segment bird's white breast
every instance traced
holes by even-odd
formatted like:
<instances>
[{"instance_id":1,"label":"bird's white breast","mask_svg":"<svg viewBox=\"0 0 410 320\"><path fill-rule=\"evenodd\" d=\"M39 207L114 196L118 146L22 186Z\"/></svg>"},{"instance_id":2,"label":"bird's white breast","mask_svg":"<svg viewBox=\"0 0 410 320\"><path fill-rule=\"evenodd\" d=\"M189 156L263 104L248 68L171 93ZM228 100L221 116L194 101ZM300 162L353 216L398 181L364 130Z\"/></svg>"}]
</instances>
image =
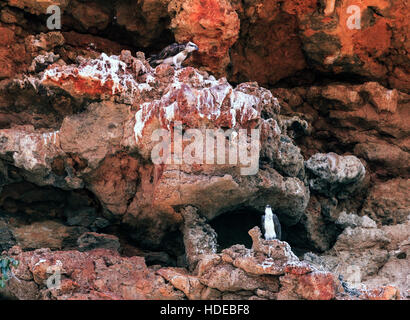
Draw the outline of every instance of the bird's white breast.
<instances>
[{"instance_id":1,"label":"bird's white breast","mask_svg":"<svg viewBox=\"0 0 410 320\"><path fill-rule=\"evenodd\" d=\"M171 65L175 64L179 64L180 65L187 57L187 55L185 51L183 51L177 54L178 55L168 57L164 59L162 63L165 64Z\"/></svg>"},{"instance_id":2,"label":"bird's white breast","mask_svg":"<svg viewBox=\"0 0 410 320\"><path fill-rule=\"evenodd\" d=\"M265 239L267 240L271 240L276 238L275 226L273 220L273 213L270 207L267 207L265 210L264 226L265 230Z\"/></svg>"},{"instance_id":3,"label":"bird's white breast","mask_svg":"<svg viewBox=\"0 0 410 320\"><path fill-rule=\"evenodd\" d=\"M271 215L265 215L265 227L264 225L265 231L265 239L267 240L271 240L276 238L276 234L274 225L273 220Z\"/></svg>"}]
</instances>

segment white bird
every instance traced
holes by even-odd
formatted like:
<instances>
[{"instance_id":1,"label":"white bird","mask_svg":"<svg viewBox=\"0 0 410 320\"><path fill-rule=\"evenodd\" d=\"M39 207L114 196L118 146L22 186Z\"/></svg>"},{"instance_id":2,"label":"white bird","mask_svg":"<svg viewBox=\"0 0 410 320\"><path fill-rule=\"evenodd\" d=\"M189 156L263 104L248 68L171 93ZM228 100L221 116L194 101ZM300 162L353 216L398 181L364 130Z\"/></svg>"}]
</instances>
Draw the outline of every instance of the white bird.
<instances>
[{"instance_id":1,"label":"white bird","mask_svg":"<svg viewBox=\"0 0 410 320\"><path fill-rule=\"evenodd\" d=\"M266 240L270 240L277 239L281 240L281 226L278 217L273 213L271 208L268 204L265 209L265 215L262 216L262 227L264 232L264 236Z\"/></svg>"},{"instance_id":2,"label":"white bird","mask_svg":"<svg viewBox=\"0 0 410 320\"><path fill-rule=\"evenodd\" d=\"M153 55L147 60L153 68L160 64L164 64L173 65L177 68L181 68L183 61L187 59L193 52L198 50L198 46L192 42L187 42L189 43L181 44L175 43L170 45L165 48L157 55Z\"/></svg>"}]
</instances>

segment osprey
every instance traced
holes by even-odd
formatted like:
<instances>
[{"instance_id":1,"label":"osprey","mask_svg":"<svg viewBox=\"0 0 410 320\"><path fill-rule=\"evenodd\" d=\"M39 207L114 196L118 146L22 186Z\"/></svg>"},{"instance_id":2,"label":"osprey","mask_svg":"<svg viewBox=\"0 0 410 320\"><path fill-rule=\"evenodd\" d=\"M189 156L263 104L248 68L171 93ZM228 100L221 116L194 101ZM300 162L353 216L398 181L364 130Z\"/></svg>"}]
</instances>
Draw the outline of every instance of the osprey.
<instances>
[{"instance_id":1,"label":"osprey","mask_svg":"<svg viewBox=\"0 0 410 320\"><path fill-rule=\"evenodd\" d=\"M153 67L155 67L160 64L164 64L173 65L177 68L181 68L181 65L185 59L187 59L193 52L198 50L198 46L192 42L187 42L189 43L181 44L175 43L170 45L165 48L157 55L152 55L148 60L149 64Z\"/></svg>"},{"instance_id":2,"label":"osprey","mask_svg":"<svg viewBox=\"0 0 410 320\"><path fill-rule=\"evenodd\" d=\"M271 240L276 239L281 240L281 226L278 217L273 213L271 208L270 205L267 205L265 211L265 215L262 216L262 227L264 232L264 236L266 240Z\"/></svg>"}]
</instances>

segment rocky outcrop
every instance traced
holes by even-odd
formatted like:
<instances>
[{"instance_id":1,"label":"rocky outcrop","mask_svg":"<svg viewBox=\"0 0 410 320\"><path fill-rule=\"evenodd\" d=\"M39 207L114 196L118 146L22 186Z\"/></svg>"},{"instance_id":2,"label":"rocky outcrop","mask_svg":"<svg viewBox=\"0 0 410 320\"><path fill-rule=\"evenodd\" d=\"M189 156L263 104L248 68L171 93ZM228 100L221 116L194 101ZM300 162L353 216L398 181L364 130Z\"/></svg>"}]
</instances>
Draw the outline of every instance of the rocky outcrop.
<instances>
[{"instance_id":1,"label":"rocky outcrop","mask_svg":"<svg viewBox=\"0 0 410 320\"><path fill-rule=\"evenodd\" d=\"M13 247L7 254L21 262L14 272L15 276L2 293L22 299L108 299L252 299L305 299L314 300L378 298L383 299L399 299L399 292L393 287L384 287L372 292L364 288L357 290L356 297L345 291L341 283L332 273L319 270L305 262L301 262L292 252L288 244L277 240L262 240L260 229L256 227L248 232L254 242L251 250L239 244L224 250L219 254L205 251L197 262L194 272L190 274L183 268L174 268L146 267L143 258L137 257L128 258L120 257L117 252L104 249L98 249L81 253L77 251L54 252L44 249L24 253L17 247ZM188 260L192 261L189 256L194 253L187 251ZM193 222L187 222L188 226Z\"/></svg>"},{"instance_id":2,"label":"rocky outcrop","mask_svg":"<svg viewBox=\"0 0 410 320\"><path fill-rule=\"evenodd\" d=\"M282 1L254 0L245 2L236 0L149 0L130 1L126 0L101 4L96 0L85 3L77 0L55 1L63 16L63 24L67 30L79 33L78 38L85 38L81 34L90 33L89 41L81 44L73 42L72 47L100 51L105 49L107 43L98 38L99 34L130 46L157 50L173 41L195 41L201 49L192 59L197 65L219 76L228 75L234 82L255 81L265 85L273 84L282 79L300 77L311 80L300 71L307 70L337 74L351 74L380 82L384 85L402 90L408 90L408 50L406 43L408 23L406 17L406 3L401 0L379 1L364 1L359 4L353 4L348 1ZM2 50L0 58L13 69L4 68L3 75L9 77L29 62L23 44L13 40L23 37L29 28L24 13L36 18L46 15L49 2L37 3L19 0L8 0L3 5L0 17L4 26L4 45L11 45L21 55L8 55L7 50ZM45 31L45 22L43 27L39 26L37 31ZM17 25L19 29L9 29L10 25Z\"/></svg>"},{"instance_id":3,"label":"rocky outcrop","mask_svg":"<svg viewBox=\"0 0 410 320\"><path fill-rule=\"evenodd\" d=\"M401 1L363 1L354 5L348 1L337 1L332 0L321 2L325 5L317 10L317 14L303 15L298 15L304 52L311 65L320 70L336 73L351 73L373 79L381 80L393 87L408 90L408 83L405 76L408 71L408 63L404 62L408 59L405 43L398 39L404 39L408 36L405 31L408 25L404 15L405 2Z\"/></svg>"},{"instance_id":4,"label":"rocky outcrop","mask_svg":"<svg viewBox=\"0 0 410 320\"><path fill-rule=\"evenodd\" d=\"M342 195L339 190L343 190L344 193L352 193L362 181L365 175L365 169L360 160L353 156L348 156L342 157L334 153L330 153L326 154L314 154L306 163L306 169L311 173L312 177L309 181L310 188L315 191L326 195L330 197L337 195L338 198L346 197L348 195Z\"/></svg>"},{"instance_id":5,"label":"rocky outcrop","mask_svg":"<svg viewBox=\"0 0 410 320\"><path fill-rule=\"evenodd\" d=\"M13 233L8 226L4 221L0 221L0 250L3 251L7 250L14 246L16 243L16 241Z\"/></svg>"},{"instance_id":6,"label":"rocky outcrop","mask_svg":"<svg viewBox=\"0 0 410 320\"><path fill-rule=\"evenodd\" d=\"M297 114L308 122L310 129L308 135L300 135L295 139L303 154L308 160L306 169L313 192L308 206L296 230L304 230L306 236L299 239L298 243L309 242L314 250L325 251L330 249L343 229L336 222L341 212L355 213L362 216L367 215L379 224L393 224L405 222L408 214L408 206L403 197L408 176L408 155L407 138L409 129L406 123L408 106L407 95L395 89L390 90L373 81L358 85L334 84L329 85L287 89L273 89L273 94L277 96L282 107L282 112L290 116ZM315 187L313 183L322 183L325 175L330 175L327 169L320 173L315 173L310 168L314 164L319 169L315 159L321 154L323 164L330 163L326 161L330 150L341 155L358 158L362 164L354 170L360 177L361 183L353 183L352 188L345 184L342 193L332 191L338 183L321 188ZM367 175L358 174L358 168L365 166Z\"/></svg>"},{"instance_id":7,"label":"rocky outcrop","mask_svg":"<svg viewBox=\"0 0 410 320\"><path fill-rule=\"evenodd\" d=\"M191 271L194 270L203 255L211 255L217 253L217 233L210 227L205 218L199 216L196 209L190 206L181 211L184 221L183 233L184 239L184 244L186 255L187 263Z\"/></svg>"},{"instance_id":8,"label":"rocky outcrop","mask_svg":"<svg viewBox=\"0 0 410 320\"><path fill-rule=\"evenodd\" d=\"M406 179L397 178L399 179L393 179L386 182L375 185L370 191L368 197L367 197L362 210L362 214L368 215L377 221L385 225L393 225L403 223L405 222L410 214L410 204L408 196L410 189L410 181Z\"/></svg>"},{"instance_id":9,"label":"rocky outcrop","mask_svg":"<svg viewBox=\"0 0 410 320\"><path fill-rule=\"evenodd\" d=\"M113 235L101 234L93 232L86 232L80 236L77 240L78 246L78 251L87 251L92 250L98 248L103 248L115 251L118 251L120 248L120 243L118 237Z\"/></svg>"},{"instance_id":10,"label":"rocky outcrop","mask_svg":"<svg viewBox=\"0 0 410 320\"><path fill-rule=\"evenodd\" d=\"M408 26L405 1L332 1L222 0L54 1L62 13L62 30L49 30L46 23L48 2L8 0L0 2L0 247L22 263L4 292L10 297L48 299L384 299L409 298L408 268L409 214L409 144ZM164 64L152 69L145 57L174 42L194 41L200 48L178 70ZM264 242L256 226L266 204L270 204L281 221L284 241ZM63 265L63 285L57 290L47 288L45 281ZM238 242L224 241L234 233ZM246 239L249 228L253 245Z\"/></svg>"},{"instance_id":11,"label":"rocky outcrop","mask_svg":"<svg viewBox=\"0 0 410 320\"><path fill-rule=\"evenodd\" d=\"M234 0L235 7L241 20L241 27L238 41L234 44L230 52L232 65L230 79L237 82L252 80L265 85L274 83L281 79L286 78L302 70L307 66L302 49L302 43L298 35L298 20L294 12L295 7L299 6L301 11L308 13L312 13L317 5L312 1L306 1L307 3L301 3L295 4L292 0L282 4L278 1L274 0L240 1Z\"/></svg>"},{"instance_id":12,"label":"rocky outcrop","mask_svg":"<svg viewBox=\"0 0 410 320\"><path fill-rule=\"evenodd\" d=\"M31 250L45 248L49 248L53 250L63 249L65 247L76 247L76 244L77 239L86 229L75 227L68 227L61 223L53 221L43 221L39 222L34 222L28 225L19 226L12 229L12 230L17 242L23 250Z\"/></svg>"},{"instance_id":13,"label":"rocky outcrop","mask_svg":"<svg viewBox=\"0 0 410 320\"><path fill-rule=\"evenodd\" d=\"M304 176L303 161L299 150L280 128L279 106L270 92L252 83L245 83L234 88L224 79L217 80L213 77L192 68L186 68L176 71L170 67L159 66L154 70L146 62L140 53L136 59L125 50L120 56L108 56L103 53L99 59L85 60L78 65L63 66L53 65L37 76L9 82L4 91L19 89L21 93L46 95L48 99L63 94L72 105L71 110L82 108L83 112L64 116L54 128L46 127L36 128L30 125L1 130L1 151L5 165L18 168L25 180L41 186L52 186L68 190L89 189L99 200L107 216L112 216L129 225L136 226L143 221L154 221L160 216L162 224L151 223L146 229L138 227L141 240L152 246L158 246L167 230L178 228L182 216L175 208L189 204L197 207L202 215L210 219L240 205L248 205L259 210L263 208L260 204L261 198L275 206L286 224L291 225L297 223L307 204L310 192L301 180ZM175 130L178 123L186 130L198 128L219 129L258 129L260 133L252 150L255 157L248 160L247 164L233 162L216 166L205 162L202 149L193 160L194 166L189 163L176 164L177 152L170 152L170 158L158 164L151 156L156 143L151 138L156 130ZM235 146L240 150L246 147L247 142L239 139ZM261 153L265 155L261 164L257 153L261 143ZM261 117L262 109L269 114L268 120ZM226 159L231 156L226 148ZM181 155L186 156L183 146ZM54 108L50 104L45 108Z\"/></svg>"},{"instance_id":14,"label":"rocky outcrop","mask_svg":"<svg viewBox=\"0 0 410 320\"><path fill-rule=\"evenodd\" d=\"M180 299L184 296L172 286L145 265L144 258L138 257L126 258L120 257L118 253L105 249L100 249L86 252L72 251L51 251L47 248L23 253L18 247L14 247L8 254L17 258L20 263L18 267L14 270L15 278L10 280L6 289L6 293L19 299L25 299L100 300L135 299Z\"/></svg>"},{"instance_id":15,"label":"rocky outcrop","mask_svg":"<svg viewBox=\"0 0 410 320\"><path fill-rule=\"evenodd\" d=\"M185 42L192 41L199 46L198 54L194 56L194 62L199 66L203 66L206 71L210 71L218 76L225 75L225 71L230 61L229 50L239 37L240 21L237 14L229 0L189 0L185 1L171 0L168 8L171 9L172 20L170 26L174 33L175 39L179 42Z\"/></svg>"},{"instance_id":16,"label":"rocky outcrop","mask_svg":"<svg viewBox=\"0 0 410 320\"><path fill-rule=\"evenodd\" d=\"M378 228L375 222L366 216L360 217L356 215L343 213L336 222L346 228L342 231L332 249L320 256L311 253L305 254L305 260L324 270L328 270L341 275L343 280L349 283L350 286L357 288L363 288L366 284L373 287L383 285L393 285L397 287L403 296L408 298L409 294L409 282L406 275L409 271L407 262L408 248L409 224L408 220L403 224Z\"/></svg>"},{"instance_id":17,"label":"rocky outcrop","mask_svg":"<svg viewBox=\"0 0 410 320\"><path fill-rule=\"evenodd\" d=\"M408 153L407 138L409 130L408 121L408 95L394 89L390 90L373 81L358 85L331 84L320 87L314 86L306 88L280 89L273 90L273 94L278 97L284 113L303 115L305 119L311 126L310 136L302 138L304 144L299 144L304 154L309 157L317 152L326 153L330 148L335 151L346 150L365 160L370 168L379 177L384 179L399 175L408 177Z\"/></svg>"}]
</instances>

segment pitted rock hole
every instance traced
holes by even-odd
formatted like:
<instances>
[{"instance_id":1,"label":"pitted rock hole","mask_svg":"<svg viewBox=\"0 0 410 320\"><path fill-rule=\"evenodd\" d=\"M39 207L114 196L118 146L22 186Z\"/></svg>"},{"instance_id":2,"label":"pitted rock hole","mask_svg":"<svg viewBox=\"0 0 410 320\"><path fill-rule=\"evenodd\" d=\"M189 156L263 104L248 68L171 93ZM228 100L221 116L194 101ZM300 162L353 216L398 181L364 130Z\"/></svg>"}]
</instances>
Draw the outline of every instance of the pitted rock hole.
<instances>
[{"instance_id":1,"label":"pitted rock hole","mask_svg":"<svg viewBox=\"0 0 410 320\"><path fill-rule=\"evenodd\" d=\"M72 249L77 248L77 240L84 232L104 232L110 222L102 216L101 205L91 192L85 190L67 191L53 187L41 187L25 181L5 185L0 194L0 223L2 227L2 237L0 237L0 246L4 251L15 245L19 245L24 250L32 250L44 247L56 250Z\"/></svg>"},{"instance_id":2,"label":"pitted rock hole","mask_svg":"<svg viewBox=\"0 0 410 320\"><path fill-rule=\"evenodd\" d=\"M261 222L262 212L259 211L252 208L243 208L231 211L230 211L220 215L211 221L210 224L217 234L218 248L218 252L235 244L243 244L248 248L252 248L252 239L247 232L255 226L260 226Z\"/></svg>"},{"instance_id":3,"label":"pitted rock hole","mask_svg":"<svg viewBox=\"0 0 410 320\"><path fill-rule=\"evenodd\" d=\"M252 248L252 240L248 233L249 230L258 225L262 230L261 219L264 212L253 208L245 207L224 213L209 222L209 223L217 234L218 250L219 252L226 248L236 244L242 244L248 248ZM307 237L305 228L299 223L295 226L289 227L282 223L281 222L282 240L288 242L291 246L294 253L301 257L306 252L314 250ZM279 220L281 220L280 215L278 215Z\"/></svg>"}]
</instances>

